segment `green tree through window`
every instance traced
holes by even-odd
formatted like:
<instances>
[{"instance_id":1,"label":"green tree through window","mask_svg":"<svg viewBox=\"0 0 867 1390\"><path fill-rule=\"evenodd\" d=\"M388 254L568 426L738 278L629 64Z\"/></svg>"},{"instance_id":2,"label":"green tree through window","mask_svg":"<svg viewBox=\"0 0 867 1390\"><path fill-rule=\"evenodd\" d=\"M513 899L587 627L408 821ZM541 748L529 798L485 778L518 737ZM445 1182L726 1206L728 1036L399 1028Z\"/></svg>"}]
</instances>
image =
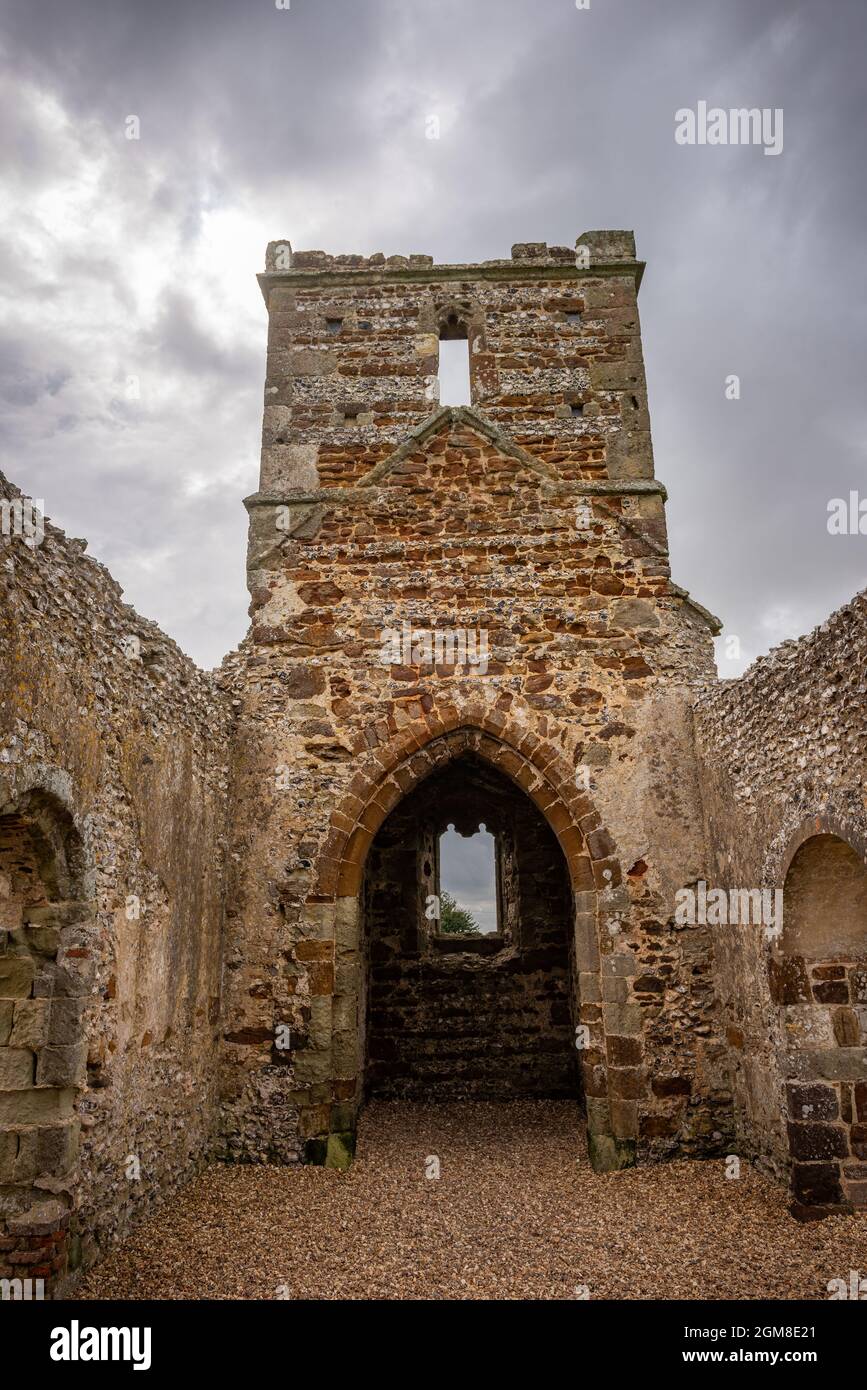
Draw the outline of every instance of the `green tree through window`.
<instances>
[{"instance_id":1,"label":"green tree through window","mask_svg":"<svg viewBox=\"0 0 867 1390\"><path fill-rule=\"evenodd\" d=\"M443 891L440 896L440 917L439 930L441 934L456 935L482 935L481 928L469 910L458 905L450 893Z\"/></svg>"}]
</instances>

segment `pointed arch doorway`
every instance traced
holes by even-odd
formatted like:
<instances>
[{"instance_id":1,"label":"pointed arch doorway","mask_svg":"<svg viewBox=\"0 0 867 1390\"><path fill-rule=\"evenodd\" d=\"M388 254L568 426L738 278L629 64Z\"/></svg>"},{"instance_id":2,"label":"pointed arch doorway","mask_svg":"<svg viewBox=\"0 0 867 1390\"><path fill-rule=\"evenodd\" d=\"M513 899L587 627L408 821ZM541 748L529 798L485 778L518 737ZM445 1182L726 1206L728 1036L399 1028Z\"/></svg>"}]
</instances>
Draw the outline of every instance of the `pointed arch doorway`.
<instances>
[{"instance_id":1,"label":"pointed arch doorway","mask_svg":"<svg viewBox=\"0 0 867 1390\"><path fill-rule=\"evenodd\" d=\"M433 774L405 797L380 826L368 852L362 890L362 947L366 988L363 1096L418 1100L502 1100L529 1097L579 1098L580 1082L575 1035L577 1016L570 971L571 894L568 869L555 835L525 792L474 753L467 751ZM440 858L443 836L455 852L453 894L446 889ZM493 885L484 858L493 839Z\"/></svg>"},{"instance_id":2,"label":"pointed arch doorway","mask_svg":"<svg viewBox=\"0 0 867 1390\"><path fill-rule=\"evenodd\" d=\"M323 1161L343 1166L351 1156L358 1113L367 1095L436 1093L442 1096L570 1095L586 1104L590 1158L597 1171L611 1170L635 1161L638 1104L608 1102L609 1043L621 1057L623 1025L608 1039L602 984L604 957L600 947L600 893L622 881L612 839L560 755L537 738L499 718L471 726L441 715L425 741L413 729L376 745L332 818L333 832L319 862L315 901L333 916L334 978L330 1025L332 1110L327 1146L322 1140ZM485 812L475 824L498 827L499 941L442 943L424 911L436 887L435 864L427 854L442 813L463 816L470 830L483 801ZM438 977L462 1019L460 1030L425 994L432 970L453 972ZM525 839L520 855L508 846L518 824ZM390 996L408 965L413 980ZM396 1016L398 1002L406 1009L402 1024ZM503 1030L508 1011L516 1027ZM454 763L460 770L439 779Z\"/></svg>"}]
</instances>

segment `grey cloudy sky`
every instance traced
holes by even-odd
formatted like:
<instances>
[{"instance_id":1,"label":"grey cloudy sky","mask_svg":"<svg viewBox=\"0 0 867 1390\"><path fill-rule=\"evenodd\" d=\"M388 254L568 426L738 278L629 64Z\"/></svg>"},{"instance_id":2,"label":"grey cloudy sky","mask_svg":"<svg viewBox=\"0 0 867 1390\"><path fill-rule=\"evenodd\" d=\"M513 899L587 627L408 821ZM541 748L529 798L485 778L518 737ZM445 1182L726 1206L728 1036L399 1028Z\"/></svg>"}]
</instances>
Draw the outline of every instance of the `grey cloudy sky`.
<instances>
[{"instance_id":1,"label":"grey cloudy sky","mask_svg":"<svg viewBox=\"0 0 867 1390\"><path fill-rule=\"evenodd\" d=\"M458 906L469 910L483 933L489 934L497 930L495 837L486 830L466 837L450 827L440 836L440 890L451 894Z\"/></svg>"},{"instance_id":2,"label":"grey cloudy sky","mask_svg":"<svg viewBox=\"0 0 867 1390\"><path fill-rule=\"evenodd\" d=\"M0 467L113 571L133 603L204 665L213 665L246 631L244 495L256 488L266 323L255 277L269 239L288 237L295 247L341 252L429 253L442 262L507 257L512 241L571 243L587 228L632 227L648 267L640 298L658 476L668 485L673 577L718 614L742 643L741 661L720 660L725 676L782 639L808 630L865 584L867 537L828 535L828 499L867 490L865 398L865 80L867 4L852 0L592 0L587 11L568 0L296 0L284 11L271 0L6 0L0 40L3 195L0 211ZM697 104L784 108L784 153L768 158L759 147L683 147L674 142L675 110ZM740 375L741 400L725 400L727 374ZM127 116L140 118L141 139L125 139ZM441 139L425 138L429 115L441 118Z\"/></svg>"}]
</instances>

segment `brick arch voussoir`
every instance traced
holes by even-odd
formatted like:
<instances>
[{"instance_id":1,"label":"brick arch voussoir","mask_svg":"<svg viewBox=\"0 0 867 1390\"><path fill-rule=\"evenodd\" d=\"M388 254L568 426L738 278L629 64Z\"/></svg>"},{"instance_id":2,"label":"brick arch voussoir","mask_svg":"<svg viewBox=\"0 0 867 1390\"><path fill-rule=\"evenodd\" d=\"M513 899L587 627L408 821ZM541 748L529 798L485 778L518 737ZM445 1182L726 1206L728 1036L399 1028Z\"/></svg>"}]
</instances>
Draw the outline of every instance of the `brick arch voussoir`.
<instances>
[{"instance_id":1,"label":"brick arch voussoir","mask_svg":"<svg viewBox=\"0 0 867 1390\"><path fill-rule=\"evenodd\" d=\"M525 792L541 812L561 846L574 892L585 893L617 885L622 879L614 842L587 794L577 788L573 771L554 744L500 712L485 709L445 707L394 733L381 722L368 727L359 740L368 750L367 758L352 779L339 806L332 814L329 835L318 859L314 895L318 900L357 895L369 846L386 817L408 793L437 770L467 752L475 752Z\"/></svg>"}]
</instances>

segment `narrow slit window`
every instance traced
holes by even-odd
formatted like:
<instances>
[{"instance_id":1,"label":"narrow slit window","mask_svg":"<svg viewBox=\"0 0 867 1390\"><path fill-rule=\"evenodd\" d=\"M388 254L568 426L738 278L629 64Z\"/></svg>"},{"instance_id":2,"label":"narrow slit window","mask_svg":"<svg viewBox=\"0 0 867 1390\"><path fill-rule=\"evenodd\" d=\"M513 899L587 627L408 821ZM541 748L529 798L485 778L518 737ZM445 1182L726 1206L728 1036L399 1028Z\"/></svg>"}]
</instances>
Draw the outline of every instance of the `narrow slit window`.
<instances>
[{"instance_id":1,"label":"narrow slit window","mask_svg":"<svg viewBox=\"0 0 867 1390\"><path fill-rule=\"evenodd\" d=\"M447 936L469 935L473 936L496 935L499 931L497 883L497 847L495 837L487 831L484 824L480 824L478 831L468 837L458 833L452 824L439 838L439 887L440 907L439 934Z\"/></svg>"},{"instance_id":2,"label":"narrow slit window","mask_svg":"<svg viewBox=\"0 0 867 1390\"><path fill-rule=\"evenodd\" d=\"M471 404L469 349L469 341L465 337L445 339L440 341L439 360L440 406L463 406Z\"/></svg>"}]
</instances>

